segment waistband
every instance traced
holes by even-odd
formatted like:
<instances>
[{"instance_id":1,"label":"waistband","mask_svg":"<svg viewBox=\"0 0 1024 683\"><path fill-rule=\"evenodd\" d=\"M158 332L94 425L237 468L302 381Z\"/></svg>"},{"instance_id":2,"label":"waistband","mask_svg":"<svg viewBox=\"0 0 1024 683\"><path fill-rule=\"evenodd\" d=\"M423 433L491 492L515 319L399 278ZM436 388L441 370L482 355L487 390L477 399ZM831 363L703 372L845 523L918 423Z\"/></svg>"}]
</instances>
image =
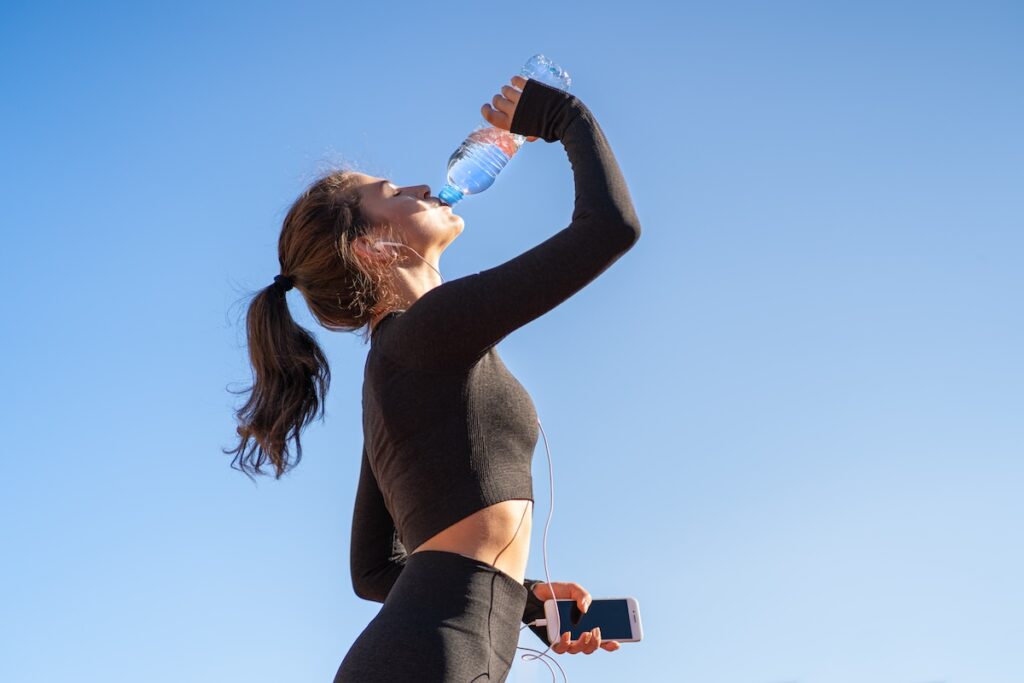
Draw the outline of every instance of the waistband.
<instances>
[{"instance_id":1,"label":"waistband","mask_svg":"<svg viewBox=\"0 0 1024 683\"><path fill-rule=\"evenodd\" d=\"M463 577L474 574L483 574L494 580L490 582L495 592L494 596L500 603L521 601L525 602L529 592L524 585L508 574L487 562L451 551L430 549L416 551L407 557L403 574L412 569L413 573L422 574L429 580L433 578L443 583L447 583L459 576Z\"/></svg>"}]
</instances>

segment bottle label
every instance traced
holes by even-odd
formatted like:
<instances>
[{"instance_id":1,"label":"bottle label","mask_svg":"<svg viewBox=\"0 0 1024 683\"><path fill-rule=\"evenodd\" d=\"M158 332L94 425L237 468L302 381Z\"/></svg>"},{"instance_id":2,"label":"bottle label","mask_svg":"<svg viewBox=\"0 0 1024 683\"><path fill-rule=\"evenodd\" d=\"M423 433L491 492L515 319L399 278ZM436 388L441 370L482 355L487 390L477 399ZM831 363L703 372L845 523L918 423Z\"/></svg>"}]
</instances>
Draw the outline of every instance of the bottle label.
<instances>
[{"instance_id":1,"label":"bottle label","mask_svg":"<svg viewBox=\"0 0 1024 683\"><path fill-rule=\"evenodd\" d=\"M486 144L492 144L499 148L504 154L510 158L514 155L519 148L511 133L495 127L483 127L472 132L469 137L469 140Z\"/></svg>"}]
</instances>

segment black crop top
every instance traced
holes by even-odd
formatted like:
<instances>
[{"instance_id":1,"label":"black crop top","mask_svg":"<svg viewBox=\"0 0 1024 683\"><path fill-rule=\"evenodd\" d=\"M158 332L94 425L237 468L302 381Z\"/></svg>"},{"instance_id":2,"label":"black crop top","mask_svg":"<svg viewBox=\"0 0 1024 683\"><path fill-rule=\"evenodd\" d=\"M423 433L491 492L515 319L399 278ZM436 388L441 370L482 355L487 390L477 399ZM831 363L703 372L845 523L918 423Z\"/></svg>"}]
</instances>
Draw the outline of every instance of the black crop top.
<instances>
[{"instance_id":1,"label":"black crop top","mask_svg":"<svg viewBox=\"0 0 1024 683\"><path fill-rule=\"evenodd\" d=\"M526 82L510 128L512 132L562 142L573 168L576 197L571 224L543 242L495 268L446 282L428 291L406 310L391 311L374 328L365 366L362 398L364 441L360 475L354 507L350 557L353 586L357 596L382 603L403 569L407 553L434 535L480 509L509 499L533 499L531 461L539 435L536 410L528 393L504 365L495 346L505 336L556 307L601 274L636 242L641 231L626 184L602 131L588 108L575 96L531 79ZM526 579L529 597L523 621L543 618L543 604L531 592L538 580ZM547 644L543 628L532 629Z\"/></svg>"}]
</instances>

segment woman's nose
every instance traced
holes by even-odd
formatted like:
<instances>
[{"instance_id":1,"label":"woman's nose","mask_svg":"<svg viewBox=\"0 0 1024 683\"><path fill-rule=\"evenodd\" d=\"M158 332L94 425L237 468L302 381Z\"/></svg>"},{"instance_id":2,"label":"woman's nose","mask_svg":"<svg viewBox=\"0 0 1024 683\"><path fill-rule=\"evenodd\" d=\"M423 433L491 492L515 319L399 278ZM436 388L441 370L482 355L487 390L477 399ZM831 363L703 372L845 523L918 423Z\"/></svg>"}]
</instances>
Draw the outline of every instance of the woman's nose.
<instances>
[{"instance_id":1,"label":"woman's nose","mask_svg":"<svg viewBox=\"0 0 1024 683\"><path fill-rule=\"evenodd\" d=\"M419 185L408 188L407 187L407 191L415 197L424 199L429 198L430 194L430 189L429 185Z\"/></svg>"}]
</instances>

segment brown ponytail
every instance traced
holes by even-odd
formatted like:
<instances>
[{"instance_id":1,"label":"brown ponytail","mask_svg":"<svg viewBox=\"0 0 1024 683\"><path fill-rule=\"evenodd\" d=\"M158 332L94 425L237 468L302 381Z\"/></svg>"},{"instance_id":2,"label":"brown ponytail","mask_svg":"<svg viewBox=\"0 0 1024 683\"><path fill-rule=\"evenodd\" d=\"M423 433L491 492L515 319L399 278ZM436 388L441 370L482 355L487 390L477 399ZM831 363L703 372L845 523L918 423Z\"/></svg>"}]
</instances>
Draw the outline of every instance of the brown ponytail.
<instances>
[{"instance_id":1,"label":"brown ponytail","mask_svg":"<svg viewBox=\"0 0 1024 683\"><path fill-rule=\"evenodd\" d=\"M397 293L389 287L389 261L368 262L357 259L351 244L356 237L371 232L387 240L391 234L389 226L369 224L360 210L359 195L354 191L351 172L334 170L317 179L295 200L284 220L278 246L280 274L289 276L319 324L332 331L360 331L364 343L369 342L369 323L375 313L397 307ZM313 335L293 321L283 289L272 283L253 296L246 317L247 342L254 384L238 393L251 392L245 404L236 412L240 442L234 449L223 449L224 454L235 455L231 468L250 474L265 474L260 468L270 460L276 480L301 461L300 430L322 414L331 378L327 360ZM295 440L295 458L290 460L288 440Z\"/></svg>"}]
</instances>

